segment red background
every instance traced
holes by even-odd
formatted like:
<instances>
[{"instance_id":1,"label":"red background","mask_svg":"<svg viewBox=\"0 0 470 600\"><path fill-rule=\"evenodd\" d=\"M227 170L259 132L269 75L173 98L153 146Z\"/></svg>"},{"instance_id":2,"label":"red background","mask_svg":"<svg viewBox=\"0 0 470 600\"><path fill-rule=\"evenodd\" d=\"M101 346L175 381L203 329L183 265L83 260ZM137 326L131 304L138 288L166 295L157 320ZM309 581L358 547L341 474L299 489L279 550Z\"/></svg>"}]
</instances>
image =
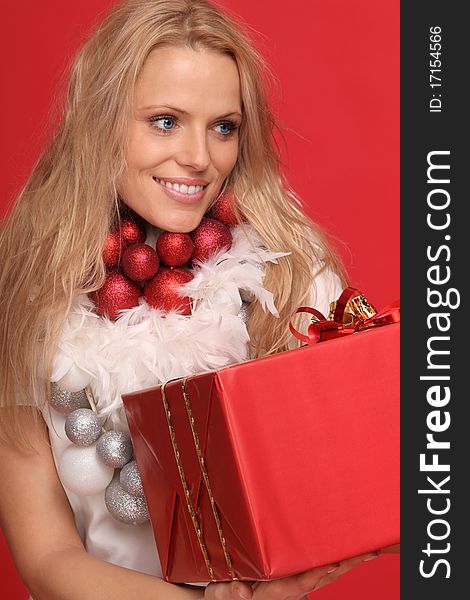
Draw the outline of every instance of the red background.
<instances>
[{"instance_id":1,"label":"red background","mask_svg":"<svg viewBox=\"0 0 470 600\"><path fill-rule=\"evenodd\" d=\"M283 156L287 177L305 203L308 213L334 236L353 283L365 291L372 302L381 306L399 297L399 0L380 2L373 0L288 0L221 0L221 4L241 15L257 33L258 46L279 79L279 88L272 101L286 138ZM0 73L2 89L0 110L3 139L0 164L0 214L5 214L35 161L49 129L51 104L60 94L61 74L90 27L114 0L81 0L77 2L22 0L2 0L0 11ZM318 600L376 600L397 600L399 596L399 562L397 556L386 556L361 566L317 593ZM18 579L4 543L0 539L0 559L4 596L12 600L28 598Z\"/></svg>"}]
</instances>

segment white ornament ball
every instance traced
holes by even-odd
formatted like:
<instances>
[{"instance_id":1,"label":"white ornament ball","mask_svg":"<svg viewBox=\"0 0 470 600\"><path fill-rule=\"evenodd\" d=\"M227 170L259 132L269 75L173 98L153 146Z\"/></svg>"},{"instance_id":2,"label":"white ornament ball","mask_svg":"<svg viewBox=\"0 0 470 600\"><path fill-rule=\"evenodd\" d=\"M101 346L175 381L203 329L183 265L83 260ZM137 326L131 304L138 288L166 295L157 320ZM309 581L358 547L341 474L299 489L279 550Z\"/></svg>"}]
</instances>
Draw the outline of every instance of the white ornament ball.
<instances>
[{"instance_id":1,"label":"white ornament ball","mask_svg":"<svg viewBox=\"0 0 470 600\"><path fill-rule=\"evenodd\" d=\"M57 411L63 414L67 414L76 409L89 407L89 403L85 391L82 389L76 392L71 392L60 388L54 381L51 385L51 392L50 405Z\"/></svg>"},{"instance_id":2,"label":"white ornament ball","mask_svg":"<svg viewBox=\"0 0 470 600\"><path fill-rule=\"evenodd\" d=\"M96 444L86 447L81 447L73 445L67 447L57 461L57 467L60 478L65 488L80 496L94 495L103 492L113 478L114 470L103 464L98 458L96 450Z\"/></svg>"},{"instance_id":3,"label":"white ornament ball","mask_svg":"<svg viewBox=\"0 0 470 600\"><path fill-rule=\"evenodd\" d=\"M127 433L120 431L108 431L101 436L97 443L97 453L101 461L106 465L113 468L120 468L130 461L133 455L133 449L130 437Z\"/></svg>"},{"instance_id":4,"label":"white ornament ball","mask_svg":"<svg viewBox=\"0 0 470 600\"><path fill-rule=\"evenodd\" d=\"M102 424L100 419L97 414L88 408L81 408L70 413L67 417L65 423L65 432L70 441L79 446L88 446L97 441L101 434L102 430Z\"/></svg>"},{"instance_id":5,"label":"white ornament ball","mask_svg":"<svg viewBox=\"0 0 470 600\"><path fill-rule=\"evenodd\" d=\"M141 496L136 497L126 492L121 486L116 476L106 489L105 496L105 502L108 510L115 519L124 523L136 525L146 522L149 518L149 514L145 497Z\"/></svg>"},{"instance_id":6,"label":"white ornament ball","mask_svg":"<svg viewBox=\"0 0 470 600\"><path fill-rule=\"evenodd\" d=\"M144 492L142 483L138 467L136 461L132 460L123 467L120 472L120 483L122 487L125 491L133 496L143 496Z\"/></svg>"},{"instance_id":7,"label":"white ornament ball","mask_svg":"<svg viewBox=\"0 0 470 600\"><path fill-rule=\"evenodd\" d=\"M90 384L91 379L90 375L75 365L73 365L69 370L61 379L56 382L59 387L64 390L71 392L77 392L84 389L88 385Z\"/></svg>"}]
</instances>

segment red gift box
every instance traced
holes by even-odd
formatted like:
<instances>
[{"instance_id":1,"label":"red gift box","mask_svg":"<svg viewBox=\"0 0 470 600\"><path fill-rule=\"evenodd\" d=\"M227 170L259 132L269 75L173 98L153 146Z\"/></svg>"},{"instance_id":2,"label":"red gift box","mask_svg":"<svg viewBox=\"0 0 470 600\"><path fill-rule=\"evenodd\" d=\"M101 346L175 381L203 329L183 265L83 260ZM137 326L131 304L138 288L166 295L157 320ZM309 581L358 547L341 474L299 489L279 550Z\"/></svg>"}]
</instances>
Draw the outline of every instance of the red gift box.
<instances>
[{"instance_id":1,"label":"red gift box","mask_svg":"<svg viewBox=\"0 0 470 600\"><path fill-rule=\"evenodd\" d=\"M173 381L163 386L125 395L123 399L165 579L172 582L202 582L233 579L264 580L282 577L391 545L399 542L399 324L392 324L181 380Z\"/></svg>"}]
</instances>

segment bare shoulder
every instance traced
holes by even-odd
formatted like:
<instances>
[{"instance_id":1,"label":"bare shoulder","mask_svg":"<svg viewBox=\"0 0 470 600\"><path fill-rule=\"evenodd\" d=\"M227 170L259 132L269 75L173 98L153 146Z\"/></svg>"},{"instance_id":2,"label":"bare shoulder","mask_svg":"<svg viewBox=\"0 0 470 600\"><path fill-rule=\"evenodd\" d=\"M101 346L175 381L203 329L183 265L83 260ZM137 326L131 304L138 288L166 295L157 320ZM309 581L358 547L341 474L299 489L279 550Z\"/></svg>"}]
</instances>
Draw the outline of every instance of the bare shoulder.
<instances>
[{"instance_id":1,"label":"bare shoulder","mask_svg":"<svg viewBox=\"0 0 470 600\"><path fill-rule=\"evenodd\" d=\"M0 481L2 481L2 492L0 496L0 523L18 569L27 584L35 576L35 572L42 559L53 552L72 548L83 549L68 501L58 478L49 443L47 428L42 418L34 418L32 407L21 407L19 417L21 426L31 446L27 451L12 444L0 443L2 458L0 462Z\"/></svg>"}]
</instances>

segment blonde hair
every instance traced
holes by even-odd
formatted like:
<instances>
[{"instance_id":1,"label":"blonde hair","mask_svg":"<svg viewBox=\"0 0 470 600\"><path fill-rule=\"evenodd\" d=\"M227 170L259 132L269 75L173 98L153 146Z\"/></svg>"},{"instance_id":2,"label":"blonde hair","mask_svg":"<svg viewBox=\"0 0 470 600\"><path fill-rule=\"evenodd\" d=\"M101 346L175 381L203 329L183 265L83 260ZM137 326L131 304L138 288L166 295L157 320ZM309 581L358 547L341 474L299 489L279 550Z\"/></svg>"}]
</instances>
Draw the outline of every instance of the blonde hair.
<instances>
[{"instance_id":1,"label":"blonde hair","mask_svg":"<svg viewBox=\"0 0 470 600\"><path fill-rule=\"evenodd\" d=\"M251 356L258 357L287 349L289 341L288 321L295 309L303 303L314 281L313 264L320 264L344 277L341 265L319 228L302 211L293 192L282 178L281 167L273 135L276 123L267 101L268 67L253 46L245 26L206 0L125 0L113 9L79 52L71 69L67 100L61 124L33 170L1 232L0 251L4 264L0 279L0 404L7 407L44 402L48 376L62 323L76 295L96 290L103 284L105 272L101 251L109 228L120 218L116 184L125 167L125 142L135 83L150 52L159 46L186 46L196 50L203 48L227 54L236 62L240 76L244 118L239 133L239 153L237 163L225 184L234 191L240 210L272 251L290 251L289 255L267 270L265 286L273 292L280 317L276 319L254 302L250 313ZM10 425L2 427L4 436L15 431Z\"/></svg>"}]
</instances>

